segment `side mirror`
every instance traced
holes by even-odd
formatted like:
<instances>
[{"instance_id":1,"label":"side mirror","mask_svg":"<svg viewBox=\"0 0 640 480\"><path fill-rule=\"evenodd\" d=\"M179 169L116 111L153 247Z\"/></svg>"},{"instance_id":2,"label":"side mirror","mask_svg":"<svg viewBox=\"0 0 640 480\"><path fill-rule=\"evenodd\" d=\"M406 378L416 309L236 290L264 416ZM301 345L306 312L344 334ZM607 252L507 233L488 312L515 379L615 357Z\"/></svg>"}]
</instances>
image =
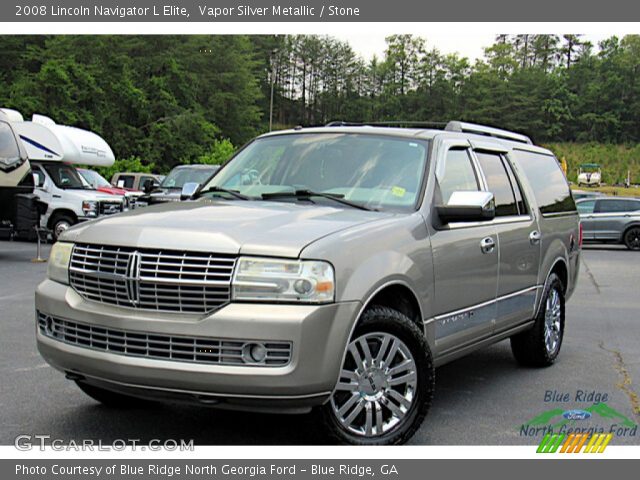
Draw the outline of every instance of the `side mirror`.
<instances>
[{"instance_id":1,"label":"side mirror","mask_svg":"<svg viewBox=\"0 0 640 480\"><path fill-rule=\"evenodd\" d=\"M193 196L200 187L200 184L195 182L187 182L182 187L180 199L182 200L186 200L192 198Z\"/></svg>"},{"instance_id":2,"label":"side mirror","mask_svg":"<svg viewBox=\"0 0 640 480\"><path fill-rule=\"evenodd\" d=\"M495 219L495 203L494 196L491 192L471 191L459 191L453 192L447 204L437 206L436 210L440 219L444 223L485 221Z\"/></svg>"}]
</instances>

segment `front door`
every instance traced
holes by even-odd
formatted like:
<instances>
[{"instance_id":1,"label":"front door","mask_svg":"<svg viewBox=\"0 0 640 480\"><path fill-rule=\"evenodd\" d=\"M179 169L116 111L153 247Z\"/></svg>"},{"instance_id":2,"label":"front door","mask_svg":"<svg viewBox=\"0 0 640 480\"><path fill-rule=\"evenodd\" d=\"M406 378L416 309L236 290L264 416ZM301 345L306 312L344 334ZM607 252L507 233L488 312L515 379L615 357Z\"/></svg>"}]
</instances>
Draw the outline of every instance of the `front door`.
<instances>
[{"instance_id":1,"label":"front door","mask_svg":"<svg viewBox=\"0 0 640 480\"><path fill-rule=\"evenodd\" d=\"M580 216L580 220L583 230L583 240L595 240L596 223L594 213L596 201L595 199L593 200L587 200L578 202L576 205Z\"/></svg>"},{"instance_id":2,"label":"front door","mask_svg":"<svg viewBox=\"0 0 640 480\"><path fill-rule=\"evenodd\" d=\"M446 353L490 335L496 316L495 303L498 273L498 255L497 234L495 226L490 222L451 224L433 231L431 237L434 267L435 294L434 298L435 348L437 355ZM446 203L454 191L477 191L483 189L476 163L471 154L468 142L457 140L447 142L436 167L436 197L433 202Z\"/></svg>"}]
</instances>

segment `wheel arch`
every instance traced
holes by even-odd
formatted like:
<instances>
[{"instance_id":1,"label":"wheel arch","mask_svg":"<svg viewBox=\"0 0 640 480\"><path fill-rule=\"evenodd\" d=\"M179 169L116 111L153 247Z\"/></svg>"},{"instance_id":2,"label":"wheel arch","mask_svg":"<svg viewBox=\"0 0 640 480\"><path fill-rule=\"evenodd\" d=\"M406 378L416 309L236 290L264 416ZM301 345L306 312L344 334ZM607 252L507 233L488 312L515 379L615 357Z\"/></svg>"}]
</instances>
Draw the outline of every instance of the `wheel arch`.
<instances>
[{"instance_id":1,"label":"wheel arch","mask_svg":"<svg viewBox=\"0 0 640 480\"><path fill-rule=\"evenodd\" d=\"M539 294L536 304L536 308L534 314L534 318L538 315L543 302L543 295L550 277L555 273L560 279L563 286L563 294L565 296L568 288L569 274L569 270L567 260L561 257L555 259L548 271L542 285L538 290Z\"/></svg>"},{"instance_id":2,"label":"wheel arch","mask_svg":"<svg viewBox=\"0 0 640 480\"><path fill-rule=\"evenodd\" d=\"M625 226L620 238L620 242L624 244L626 234L627 234L630 229L635 228L640 228L640 221L633 221Z\"/></svg>"},{"instance_id":3,"label":"wheel arch","mask_svg":"<svg viewBox=\"0 0 640 480\"><path fill-rule=\"evenodd\" d=\"M392 298L392 293L397 293L401 292L408 296L403 298L409 302L414 302L415 316L413 317L406 315L413 320L424 333L423 317L422 309L415 292L408 283L400 279L391 279L371 289L370 293L366 297L353 322L345 343L340 362L340 366L344 363L349 343L351 338L363 315L370 306L377 305L388 306L394 308L389 305L375 303L375 300L386 299ZM340 377L340 371L338 371L334 386L333 393ZM327 401L331 398L331 394L327 399Z\"/></svg>"}]
</instances>

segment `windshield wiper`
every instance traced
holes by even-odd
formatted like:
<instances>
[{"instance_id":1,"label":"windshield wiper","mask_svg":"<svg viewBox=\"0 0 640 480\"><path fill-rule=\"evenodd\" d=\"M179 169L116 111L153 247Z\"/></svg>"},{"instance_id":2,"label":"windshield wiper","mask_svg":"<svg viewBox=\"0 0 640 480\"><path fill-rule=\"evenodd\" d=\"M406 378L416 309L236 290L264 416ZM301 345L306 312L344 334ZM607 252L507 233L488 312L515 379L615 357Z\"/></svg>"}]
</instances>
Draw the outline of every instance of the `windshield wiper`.
<instances>
[{"instance_id":1,"label":"windshield wiper","mask_svg":"<svg viewBox=\"0 0 640 480\"><path fill-rule=\"evenodd\" d=\"M367 211L376 211L376 210L354 202L344 199L344 195L325 192L316 192L306 189L301 189L293 191L270 192L261 194L263 199L282 198L297 198L308 199L312 197L319 197L326 198L351 207L354 208Z\"/></svg>"},{"instance_id":2,"label":"windshield wiper","mask_svg":"<svg viewBox=\"0 0 640 480\"><path fill-rule=\"evenodd\" d=\"M197 193L196 198L197 198L204 194L209 193L226 193L236 198L243 200L249 200L250 198L236 190L228 189L218 186L214 186L201 191Z\"/></svg>"}]
</instances>

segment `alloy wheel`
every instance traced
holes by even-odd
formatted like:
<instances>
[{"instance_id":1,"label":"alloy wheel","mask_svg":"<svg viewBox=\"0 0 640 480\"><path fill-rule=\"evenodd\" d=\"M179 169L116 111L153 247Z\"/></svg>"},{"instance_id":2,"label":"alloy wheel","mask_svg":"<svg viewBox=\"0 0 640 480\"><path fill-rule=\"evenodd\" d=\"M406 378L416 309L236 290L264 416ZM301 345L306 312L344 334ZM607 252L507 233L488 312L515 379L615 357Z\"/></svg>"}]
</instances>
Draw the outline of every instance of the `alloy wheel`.
<instances>
[{"instance_id":1,"label":"alloy wheel","mask_svg":"<svg viewBox=\"0 0 640 480\"><path fill-rule=\"evenodd\" d=\"M341 425L350 432L363 437L374 437L382 435L401 424L409 412L414 402L417 385L416 362L406 344L397 337L388 333L376 332L365 334L353 340L349 345L338 383L331 400L331 405L333 413Z\"/></svg>"},{"instance_id":2,"label":"alloy wheel","mask_svg":"<svg viewBox=\"0 0 640 480\"><path fill-rule=\"evenodd\" d=\"M553 354L558 349L560 341L561 331L562 306L560 293L556 288L552 288L546 300L545 311L544 337L546 350L549 354Z\"/></svg>"}]
</instances>

